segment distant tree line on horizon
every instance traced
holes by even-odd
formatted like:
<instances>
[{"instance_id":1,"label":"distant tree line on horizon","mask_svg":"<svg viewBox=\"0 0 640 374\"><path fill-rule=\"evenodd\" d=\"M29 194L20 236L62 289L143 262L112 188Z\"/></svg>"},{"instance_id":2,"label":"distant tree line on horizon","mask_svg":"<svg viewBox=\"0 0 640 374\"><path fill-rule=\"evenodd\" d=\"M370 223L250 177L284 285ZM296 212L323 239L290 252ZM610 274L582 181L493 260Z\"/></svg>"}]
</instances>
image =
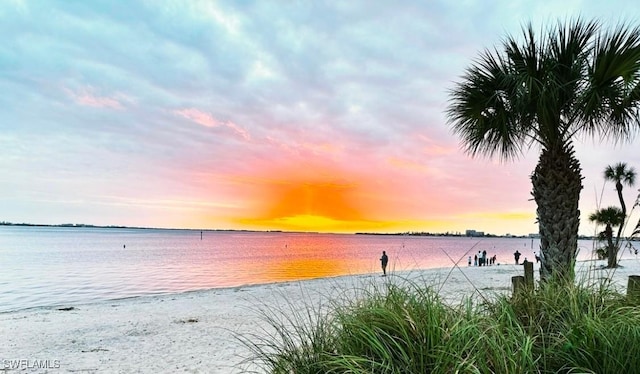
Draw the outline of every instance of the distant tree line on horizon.
<instances>
[{"instance_id":1,"label":"distant tree line on horizon","mask_svg":"<svg viewBox=\"0 0 640 374\"><path fill-rule=\"evenodd\" d=\"M458 237L481 238L508 238L529 239L533 238L528 235L514 235L510 234L504 235L498 235L489 233L485 233L482 235L467 235L463 233L459 232L446 232L442 233L434 232L416 232L411 231L407 232L384 233L374 232L359 232L355 235L372 235L395 236L418 236L441 237ZM593 236L579 235L577 239L584 240L593 240L598 238ZM635 239L629 238L627 240L633 240Z\"/></svg>"}]
</instances>

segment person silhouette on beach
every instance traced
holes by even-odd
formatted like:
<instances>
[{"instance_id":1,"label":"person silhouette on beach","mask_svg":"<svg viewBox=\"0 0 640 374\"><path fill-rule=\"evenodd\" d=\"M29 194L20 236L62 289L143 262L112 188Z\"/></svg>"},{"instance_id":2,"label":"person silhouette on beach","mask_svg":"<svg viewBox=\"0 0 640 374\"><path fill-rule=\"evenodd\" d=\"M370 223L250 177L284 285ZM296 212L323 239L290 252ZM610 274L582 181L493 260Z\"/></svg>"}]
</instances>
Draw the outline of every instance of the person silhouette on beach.
<instances>
[{"instance_id":1,"label":"person silhouette on beach","mask_svg":"<svg viewBox=\"0 0 640 374\"><path fill-rule=\"evenodd\" d=\"M514 253L515 264L517 265L519 264L519 260L521 255L519 251L517 249Z\"/></svg>"},{"instance_id":2,"label":"person silhouette on beach","mask_svg":"<svg viewBox=\"0 0 640 374\"><path fill-rule=\"evenodd\" d=\"M382 252L382 257L380 258L382 270L383 270L383 276L386 276L386 269L388 262L388 256L387 256L385 251Z\"/></svg>"}]
</instances>

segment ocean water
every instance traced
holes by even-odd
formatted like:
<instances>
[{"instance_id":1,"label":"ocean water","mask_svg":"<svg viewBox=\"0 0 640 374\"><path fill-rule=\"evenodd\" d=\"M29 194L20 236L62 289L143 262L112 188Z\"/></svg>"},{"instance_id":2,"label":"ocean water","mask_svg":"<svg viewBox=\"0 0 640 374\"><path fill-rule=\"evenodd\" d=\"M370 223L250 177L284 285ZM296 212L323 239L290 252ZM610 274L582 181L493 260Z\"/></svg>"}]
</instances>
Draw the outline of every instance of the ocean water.
<instances>
[{"instance_id":1,"label":"ocean water","mask_svg":"<svg viewBox=\"0 0 640 374\"><path fill-rule=\"evenodd\" d=\"M68 305L154 294L259 284L323 277L381 272L379 259L382 251L386 251L389 257L388 271L397 271L454 266L467 266L467 257L485 249L489 256L496 255L498 263L513 263L513 253L516 249L523 254L520 261L534 259L533 253L539 248L539 240L516 238L471 238L258 232L203 231L181 230L79 228L65 227L32 227L0 226L0 312L38 307ZM579 259L590 259L594 243L581 240Z\"/></svg>"}]
</instances>

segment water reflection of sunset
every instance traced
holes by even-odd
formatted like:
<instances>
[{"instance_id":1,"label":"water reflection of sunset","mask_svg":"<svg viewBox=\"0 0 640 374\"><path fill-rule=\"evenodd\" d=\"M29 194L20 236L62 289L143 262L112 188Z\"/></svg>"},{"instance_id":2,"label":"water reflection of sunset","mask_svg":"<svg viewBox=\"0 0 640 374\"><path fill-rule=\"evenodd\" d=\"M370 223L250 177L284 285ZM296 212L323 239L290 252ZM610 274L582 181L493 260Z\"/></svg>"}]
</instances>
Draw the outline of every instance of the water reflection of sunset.
<instances>
[{"instance_id":1,"label":"water reflection of sunset","mask_svg":"<svg viewBox=\"0 0 640 374\"><path fill-rule=\"evenodd\" d=\"M392 235L388 236L329 234L280 233L240 233L206 232L203 241L197 240L198 250L188 255L184 253L177 257L170 273L190 288L205 287L224 287L356 274L381 274L380 255L384 249L390 258L388 270L392 273L403 271L437 267L467 266L467 258L482 250L487 250L489 256L497 255L498 263L511 264L513 260L513 252L516 247L526 256L531 258L539 243L529 239L424 237L416 236ZM192 257L198 255L197 265L191 264L187 267L174 266L184 257Z\"/></svg>"},{"instance_id":2,"label":"water reflection of sunset","mask_svg":"<svg viewBox=\"0 0 640 374\"><path fill-rule=\"evenodd\" d=\"M270 261L264 265L269 268L268 271L272 278L271 281L282 281L333 276L345 274L349 274L349 264L341 259L317 258L302 258L284 259L282 258L275 261Z\"/></svg>"},{"instance_id":3,"label":"water reflection of sunset","mask_svg":"<svg viewBox=\"0 0 640 374\"><path fill-rule=\"evenodd\" d=\"M381 276L380 257L383 250L389 255L388 272L392 275L399 272L438 267L447 267L454 271L454 263L466 268L468 257L486 249L488 256L496 255L499 264L508 266L504 270L513 269L513 251L518 248L523 257L531 259L539 246L539 241L526 238L491 238L435 237L395 235L362 235L260 232L202 231L188 230L147 230L125 229L3 227L0 243L12 267L5 269L6 279L18 279L0 298L0 311L8 302L27 307L36 306L44 300L56 300L63 303L72 300L87 302L99 298L118 298L165 292L176 292L212 288L231 287L324 277L359 274L363 277ZM581 240L578 260L587 260L593 251L593 243ZM634 256L627 251L621 256Z\"/></svg>"},{"instance_id":4,"label":"water reflection of sunset","mask_svg":"<svg viewBox=\"0 0 640 374\"><path fill-rule=\"evenodd\" d=\"M320 235L312 237L307 235L285 235L284 248L270 248L270 256L264 257L260 265L273 281L283 281L297 279L342 275L359 270L351 268L350 263L344 260L338 245L341 240L334 235Z\"/></svg>"}]
</instances>

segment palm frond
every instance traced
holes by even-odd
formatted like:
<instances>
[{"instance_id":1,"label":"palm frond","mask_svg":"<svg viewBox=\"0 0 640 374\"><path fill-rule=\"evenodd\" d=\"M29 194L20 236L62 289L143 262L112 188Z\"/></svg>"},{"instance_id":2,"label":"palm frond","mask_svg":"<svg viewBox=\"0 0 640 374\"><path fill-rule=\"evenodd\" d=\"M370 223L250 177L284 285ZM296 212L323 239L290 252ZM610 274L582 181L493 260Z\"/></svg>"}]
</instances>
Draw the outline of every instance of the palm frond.
<instances>
[{"instance_id":1,"label":"palm frond","mask_svg":"<svg viewBox=\"0 0 640 374\"><path fill-rule=\"evenodd\" d=\"M581 100L582 116L581 120L586 131L592 134L602 136L617 142L634 136L640 125L640 90L638 86L640 82L640 28L630 28L621 25L614 30L601 33L595 38L588 73L590 80Z\"/></svg>"}]
</instances>

